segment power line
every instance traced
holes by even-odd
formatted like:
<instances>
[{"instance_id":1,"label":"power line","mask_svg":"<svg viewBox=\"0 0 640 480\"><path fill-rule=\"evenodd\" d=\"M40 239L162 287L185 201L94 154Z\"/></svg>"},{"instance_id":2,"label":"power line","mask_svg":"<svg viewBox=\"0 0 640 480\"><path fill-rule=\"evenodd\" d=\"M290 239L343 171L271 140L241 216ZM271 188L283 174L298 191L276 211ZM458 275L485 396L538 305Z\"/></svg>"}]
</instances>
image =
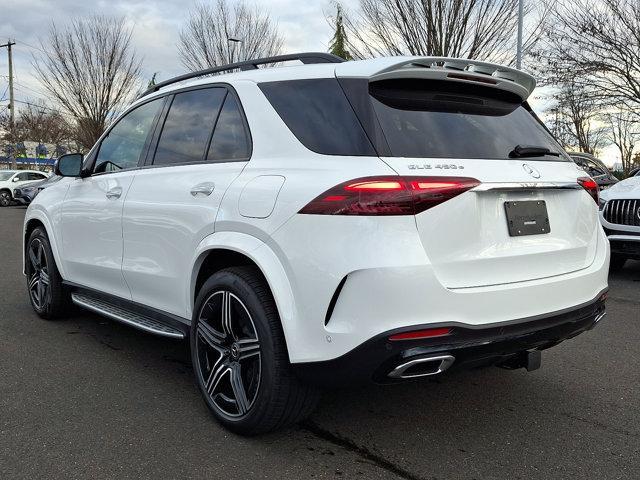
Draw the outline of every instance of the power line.
<instances>
[{"instance_id":1,"label":"power line","mask_svg":"<svg viewBox=\"0 0 640 480\"><path fill-rule=\"evenodd\" d=\"M46 54L48 52L46 52L40 48L30 44L21 40L17 40L16 43L20 46L25 46L29 48L34 49Z\"/></svg>"}]
</instances>

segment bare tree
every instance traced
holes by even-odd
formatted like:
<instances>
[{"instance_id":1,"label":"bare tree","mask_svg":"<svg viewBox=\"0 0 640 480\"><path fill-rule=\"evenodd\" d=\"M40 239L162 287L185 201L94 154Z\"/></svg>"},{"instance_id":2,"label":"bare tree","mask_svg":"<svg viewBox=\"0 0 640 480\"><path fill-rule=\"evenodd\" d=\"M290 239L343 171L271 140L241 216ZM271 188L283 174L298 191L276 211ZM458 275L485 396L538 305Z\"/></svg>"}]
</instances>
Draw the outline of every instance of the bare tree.
<instances>
[{"instance_id":1,"label":"bare tree","mask_svg":"<svg viewBox=\"0 0 640 480\"><path fill-rule=\"evenodd\" d=\"M629 111L622 111L607 115L610 127L610 141L617 146L620 153L622 165L625 175L628 175L633 163L633 154L640 131L640 124L637 120L637 116L633 113Z\"/></svg>"},{"instance_id":2,"label":"bare tree","mask_svg":"<svg viewBox=\"0 0 640 480\"><path fill-rule=\"evenodd\" d=\"M59 111L50 108L42 103L29 103L20 110L16 123L16 127L23 132L23 138L29 140L41 143L58 144L68 144L73 136L73 127Z\"/></svg>"},{"instance_id":3,"label":"bare tree","mask_svg":"<svg viewBox=\"0 0 640 480\"><path fill-rule=\"evenodd\" d=\"M345 17L345 25L349 34L349 46L352 56L362 58L386 55L418 55L443 56L479 59L508 64L514 64L517 24L518 0L360 0L360 12L354 17ZM526 12L529 18L524 43L525 53L531 50L540 37L549 11L544 1L535 6L531 2L526 5Z\"/></svg>"},{"instance_id":4,"label":"bare tree","mask_svg":"<svg viewBox=\"0 0 640 480\"><path fill-rule=\"evenodd\" d=\"M557 83L569 80L592 88L597 98L619 108L621 104L640 106L640 2L636 0L559 0L556 4L552 22L548 24L547 34L539 49L539 54L548 83Z\"/></svg>"},{"instance_id":5,"label":"bare tree","mask_svg":"<svg viewBox=\"0 0 640 480\"><path fill-rule=\"evenodd\" d=\"M119 112L135 93L139 79L140 63L131 46L131 29L125 27L124 20L99 16L94 16L86 19L72 21L68 26L60 28L53 22L50 28L48 38L40 41L41 49L44 53L34 59L33 63L36 74L43 86L60 106L75 118L82 130L80 140L84 148L90 148L103 132L111 119Z\"/></svg>"},{"instance_id":6,"label":"bare tree","mask_svg":"<svg viewBox=\"0 0 640 480\"><path fill-rule=\"evenodd\" d=\"M555 97L556 103L549 111L550 115L549 127L556 138L565 148L576 149L582 152L594 154L602 147L607 139L607 129L603 125L601 120L602 110L600 103L596 101L591 90L572 83L568 83L562 87Z\"/></svg>"},{"instance_id":7,"label":"bare tree","mask_svg":"<svg viewBox=\"0 0 640 480\"><path fill-rule=\"evenodd\" d=\"M181 32L178 47L183 65L188 69L194 71L245 60L276 55L281 52L283 41L277 28L267 13L257 7L251 8L241 1L231 7L226 0L218 0L212 5L200 3L190 12L190 17L186 26Z\"/></svg>"}]
</instances>

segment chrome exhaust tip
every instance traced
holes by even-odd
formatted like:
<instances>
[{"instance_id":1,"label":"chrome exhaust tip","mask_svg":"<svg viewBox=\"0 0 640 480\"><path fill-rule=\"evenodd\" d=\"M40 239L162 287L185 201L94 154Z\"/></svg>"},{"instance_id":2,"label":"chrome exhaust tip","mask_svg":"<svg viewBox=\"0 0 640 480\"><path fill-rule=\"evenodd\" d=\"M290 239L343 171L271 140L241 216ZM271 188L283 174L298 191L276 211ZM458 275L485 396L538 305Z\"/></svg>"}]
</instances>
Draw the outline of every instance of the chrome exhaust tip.
<instances>
[{"instance_id":1,"label":"chrome exhaust tip","mask_svg":"<svg viewBox=\"0 0 640 480\"><path fill-rule=\"evenodd\" d=\"M455 357L451 355L440 355L436 356L422 357L412 359L397 366L393 370L388 373L388 377L396 379L408 379L436 375L448 370L455 360Z\"/></svg>"},{"instance_id":2,"label":"chrome exhaust tip","mask_svg":"<svg viewBox=\"0 0 640 480\"><path fill-rule=\"evenodd\" d=\"M607 315L607 312L605 311L598 314L592 323L588 328L588 330L590 330L596 327L599 322Z\"/></svg>"}]
</instances>

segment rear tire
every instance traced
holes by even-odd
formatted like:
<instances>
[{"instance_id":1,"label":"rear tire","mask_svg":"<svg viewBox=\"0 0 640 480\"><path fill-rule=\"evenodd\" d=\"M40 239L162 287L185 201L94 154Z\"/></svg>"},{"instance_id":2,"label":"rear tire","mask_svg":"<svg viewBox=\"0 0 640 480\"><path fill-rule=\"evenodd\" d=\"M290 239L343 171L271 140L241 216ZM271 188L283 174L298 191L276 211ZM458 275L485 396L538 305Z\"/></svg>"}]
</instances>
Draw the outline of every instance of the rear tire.
<instances>
[{"instance_id":1,"label":"rear tire","mask_svg":"<svg viewBox=\"0 0 640 480\"><path fill-rule=\"evenodd\" d=\"M25 270L29 297L32 307L41 318L49 320L59 317L66 313L71 302L69 293L63 285L63 281L57 268L47 234L43 227L36 227L30 235L25 252Z\"/></svg>"},{"instance_id":2,"label":"rear tire","mask_svg":"<svg viewBox=\"0 0 640 480\"><path fill-rule=\"evenodd\" d=\"M625 264L627 260L627 258L618 254L613 254L611 255L610 264L610 271L612 272L616 272L621 270Z\"/></svg>"},{"instance_id":3,"label":"rear tire","mask_svg":"<svg viewBox=\"0 0 640 480\"><path fill-rule=\"evenodd\" d=\"M302 420L310 414L316 406L319 396L318 389L302 384L294 375L289 364L286 345L275 303L263 277L257 269L250 267L234 267L219 271L209 278L202 287L196 299L191 330L191 355L197 382L208 407L218 421L231 431L244 435L256 435L284 427Z\"/></svg>"}]
</instances>

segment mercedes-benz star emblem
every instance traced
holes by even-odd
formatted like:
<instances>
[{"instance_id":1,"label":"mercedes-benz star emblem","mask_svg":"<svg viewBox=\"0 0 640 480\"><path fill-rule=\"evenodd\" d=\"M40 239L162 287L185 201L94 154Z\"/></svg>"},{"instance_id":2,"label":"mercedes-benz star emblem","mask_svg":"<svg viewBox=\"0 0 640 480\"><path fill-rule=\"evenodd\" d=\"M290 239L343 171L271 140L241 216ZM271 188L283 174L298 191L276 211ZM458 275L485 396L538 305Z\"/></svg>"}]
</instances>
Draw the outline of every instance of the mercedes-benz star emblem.
<instances>
[{"instance_id":1,"label":"mercedes-benz star emblem","mask_svg":"<svg viewBox=\"0 0 640 480\"><path fill-rule=\"evenodd\" d=\"M538 179L541 175L539 171L536 169L525 163L522 166L524 170L534 178Z\"/></svg>"}]
</instances>

